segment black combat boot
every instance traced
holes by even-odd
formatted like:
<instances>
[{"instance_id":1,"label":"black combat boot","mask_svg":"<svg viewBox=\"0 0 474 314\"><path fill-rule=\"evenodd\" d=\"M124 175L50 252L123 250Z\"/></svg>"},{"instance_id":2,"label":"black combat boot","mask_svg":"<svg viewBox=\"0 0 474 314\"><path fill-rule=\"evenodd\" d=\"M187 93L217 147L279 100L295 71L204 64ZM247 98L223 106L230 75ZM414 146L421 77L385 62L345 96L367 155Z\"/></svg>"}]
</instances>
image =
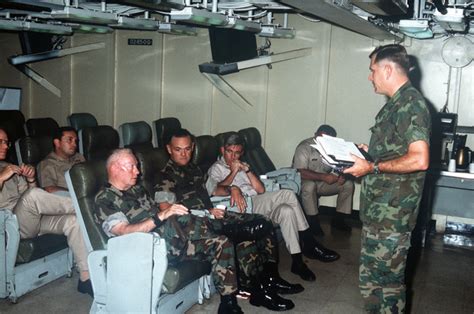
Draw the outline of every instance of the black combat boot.
<instances>
[{"instance_id":1,"label":"black combat boot","mask_svg":"<svg viewBox=\"0 0 474 314\"><path fill-rule=\"evenodd\" d=\"M226 224L224 221L223 229L219 232L226 236L234 243L239 243L245 241L254 241L263 238L269 234L273 231L273 226L272 222L268 220L263 217L258 217L250 221L239 223L234 222Z\"/></svg>"},{"instance_id":2,"label":"black combat boot","mask_svg":"<svg viewBox=\"0 0 474 314\"><path fill-rule=\"evenodd\" d=\"M273 262L267 262L264 267L262 278L262 284L266 286L270 290L280 294L296 294L304 291L304 287L299 284L292 284L280 277L278 270L278 265Z\"/></svg>"},{"instance_id":3,"label":"black combat boot","mask_svg":"<svg viewBox=\"0 0 474 314\"><path fill-rule=\"evenodd\" d=\"M250 298L250 304L258 307L261 306L273 311L285 311L294 308L294 303L290 300L285 299L281 297L275 292L270 290L269 288L262 284L253 287Z\"/></svg>"},{"instance_id":4,"label":"black combat boot","mask_svg":"<svg viewBox=\"0 0 474 314\"><path fill-rule=\"evenodd\" d=\"M230 294L232 295L221 295L221 302L218 309L218 314L243 314L243 312L239 306L237 302L237 300L235 294Z\"/></svg>"}]
</instances>

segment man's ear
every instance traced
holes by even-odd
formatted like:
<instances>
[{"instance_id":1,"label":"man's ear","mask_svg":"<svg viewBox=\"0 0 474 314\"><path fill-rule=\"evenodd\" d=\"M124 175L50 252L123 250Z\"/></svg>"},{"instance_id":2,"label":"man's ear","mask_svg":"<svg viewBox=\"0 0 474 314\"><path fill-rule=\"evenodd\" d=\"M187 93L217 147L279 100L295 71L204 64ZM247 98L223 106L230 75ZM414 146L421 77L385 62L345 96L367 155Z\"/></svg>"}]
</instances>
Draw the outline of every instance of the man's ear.
<instances>
[{"instance_id":1,"label":"man's ear","mask_svg":"<svg viewBox=\"0 0 474 314\"><path fill-rule=\"evenodd\" d=\"M167 144L166 147L167 150L170 155L171 155L171 148L169 144Z\"/></svg>"},{"instance_id":2,"label":"man's ear","mask_svg":"<svg viewBox=\"0 0 474 314\"><path fill-rule=\"evenodd\" d=\"M54 148L56 148L60 146L60 140L59 139L55 139L53 140Z\"/></svg>"},{"instance_id":3,"label":"man's ear","mask_svg":"<svg viewBox=\"0 0 474 314\"><path fill-rule=\"evenodd\" d=\"M382 70L384 70L385 78L386 80L390 79L392 72L394 71L393 66L392 64L386 63L388 64L384 65L384 69Z\"/></svg>"},{"instance_id":4,"label":"man's ear","mask_svg":"<svg viewBox=\"0 0 474 314\"><path fill-rule=\"evenodd\" d=\"M226 147L222 146L221 145L220 150L221 155L224 155L225 148Z\"/></svg>"}]
</instances>

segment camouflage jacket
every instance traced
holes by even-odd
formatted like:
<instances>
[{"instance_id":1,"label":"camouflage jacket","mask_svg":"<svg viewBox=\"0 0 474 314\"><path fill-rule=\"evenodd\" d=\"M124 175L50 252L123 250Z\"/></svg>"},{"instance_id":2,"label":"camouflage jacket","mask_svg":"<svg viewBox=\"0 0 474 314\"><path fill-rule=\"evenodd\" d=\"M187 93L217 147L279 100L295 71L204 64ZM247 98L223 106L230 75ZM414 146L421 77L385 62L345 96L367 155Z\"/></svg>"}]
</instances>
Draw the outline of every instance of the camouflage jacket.
<instances>
[{"instance_id":1,"label":"camouflage jacket","mask_svg":"<svg viewBox=\"0 0 474 314\"><path fill-rule=\"evenodd\" d=\"M170 159L162 171L161 176L162 180L155 185L155 200L160 203L162 202L177 203L181 204L190 209L209 209L213 207L205 185L206 180L204 175L198 167L191 163L185 166L178 166Z\"/></svg>"},{"instance_id":2,"label":"camouflage jacket","mask_svg":"<svg viewBox=\"0 0 474 314\"><path fill-rule=\"evenodd\" d=\"M377 175L371 174L365 176L362 182L361 201L361 219L364 224L376 232L380 231L395 232L404 232L411 231L415 224L424 184L425 172L419 172L405 174L391 174L385 173ZM421 140L429 143L431 121L429 112L423 96L409 82L404 85L393 95L376 116L375 125L370 129L372 134L369 146L369 154L376 160L384 161L394 159L406 154L410 143Z\"/></svg>"},{"instance_id":3,"label":"camouflage jacket","mask_svg":"<svg viewBox=\"0 0 474 314\"><path fill-rule=\"evenodd\" d=\"M109 184L97 194L95 200L96 203L95 214L96 223L102 226L102 228L108 236L113 236L111 229L120 222L126 222L130 224L137 223L149 218L156 214L159 210L159 206L154 201L151 197L149 197L145 189L141 185L136 185L126 191L121 191Z\"/></svg>"}]
</instances>

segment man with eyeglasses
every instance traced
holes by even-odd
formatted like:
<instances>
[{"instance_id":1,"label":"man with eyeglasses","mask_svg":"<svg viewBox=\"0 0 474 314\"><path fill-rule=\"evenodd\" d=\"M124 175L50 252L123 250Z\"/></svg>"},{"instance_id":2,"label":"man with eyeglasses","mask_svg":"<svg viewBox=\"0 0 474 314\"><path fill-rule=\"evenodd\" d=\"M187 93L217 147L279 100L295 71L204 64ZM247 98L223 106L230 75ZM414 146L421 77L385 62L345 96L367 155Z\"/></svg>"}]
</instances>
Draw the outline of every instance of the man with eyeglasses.
<instances>
[{"instance_id":1,"label":"man with eyeglasses","mask_svg":"<svg viewBox=\"0 0 474 314\"><path fill-rule=\"evenodd\" d=\"M208 170L209 177L206 184L209 194L220 196L231 195L231 204L235 204L241 212L245 211L247 206L244 195L252 197L252 212L268 217L274 223L279 225L288 250L292 258L291 271L307 281L314 281L316 277L303 261L302 254L309 258L329 262L339 259L339 254L324 247L316 241L309 230L309 226L295 193L290 190L283 189L278 191L266 192L263 184L258 177L251 170L248 164L240 160L244 150L244 140L237 134L232 134L225 139L224 145L220 149L222 156Z\"/></svg>"},{"instance_id":2,"label":"man with eyeglasses","mask_svg":"<svg viewBox=\"0 0 474 314\"><path fill-rule=\"evenodd\" d=\"M79 153L77 151L78 138L75 129L71 127L61 127L54 133L53 140L54 150L39 163L37 167L39 182L42 188L51 193L58 191L67 191L67 185L65 179L65 172L69 170L75 164L85 161L84 157Z\"/></svg>"},{"instance_id":3,"label":"man with eyeglasses","mask_svg":"<svg viewBox=\"0 0 474 314\"><path fill-rule=\"evenodd\" d=\"M70 198L49 193L37 187L36 180L36 172L34 167L23 164L18 166L5 161L10 144L6 131L0 128L0 209L12 211L18 219L21 239L29 239L45 234L64 234L71 249L80 272L80 276L77 291L94 296L89 276L87 260L87 252L79 225L76 220L75 212Z\"/></svg>"}]
</instances>

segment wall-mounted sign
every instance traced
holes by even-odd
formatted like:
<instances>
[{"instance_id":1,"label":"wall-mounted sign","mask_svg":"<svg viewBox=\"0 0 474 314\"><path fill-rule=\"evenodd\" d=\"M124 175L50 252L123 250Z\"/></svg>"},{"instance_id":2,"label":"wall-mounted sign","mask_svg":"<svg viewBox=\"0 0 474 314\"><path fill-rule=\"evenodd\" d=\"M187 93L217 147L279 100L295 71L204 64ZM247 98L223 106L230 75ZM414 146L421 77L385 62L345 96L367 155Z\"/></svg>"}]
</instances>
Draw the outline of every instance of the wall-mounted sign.
<instances>
[{"instance_id":1,"label":"wall-mounted sign","mask_svg":"<svg viewBox=\"0 0 474 314\"><path fill-rule=\"evenodd\" d=\"M128 41L128 45L137 45L148 46L152 46L153 44L153 40L151 39L133 38L129 38Z\"/></svg>"}]
</instances>

